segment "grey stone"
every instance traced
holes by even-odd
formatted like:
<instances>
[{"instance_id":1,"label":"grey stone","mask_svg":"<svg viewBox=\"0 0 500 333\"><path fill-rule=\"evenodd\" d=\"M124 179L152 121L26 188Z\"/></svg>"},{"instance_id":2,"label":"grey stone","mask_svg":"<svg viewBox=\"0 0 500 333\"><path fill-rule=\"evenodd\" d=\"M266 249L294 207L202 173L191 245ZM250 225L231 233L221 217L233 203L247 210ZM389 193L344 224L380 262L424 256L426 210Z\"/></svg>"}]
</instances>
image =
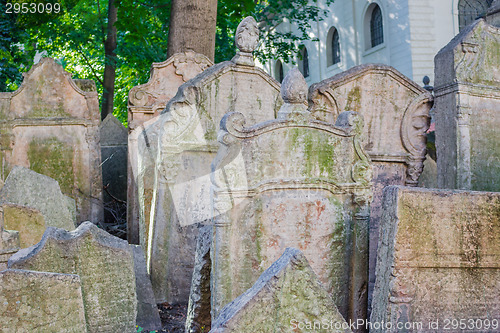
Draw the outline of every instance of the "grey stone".
<instances>
[{"instance_id":1,"label":"grey stone","mask_svg":"<svg viewBox=\"0 0 500 333\"><path fill-rule=\"evenodd\" d=\"M81 279L87 326L88 332L135 332L135 324L137 312L136 285L132 250L127 242L111 235L89 222L85 222L72 232L50 227L46 231L40 243L29 248L19 251L9 259L9 268L15 268L69 274L78 274Z\"/></svg>"},{"instance_id":2,"label":"grey stone","mask_svg":"<svg viewBox=\"0 0 500 333\"><path fill-rule=\"evenodd\" d=\"M0 193L0 204L8 203L33 208L41 212L44 218L46 225L72 231L75 227L73 215L68 206L68 201L62 193L57 181L49 177L23 167L18 166L14 166L6 180L5 184Z\"/></svg>"},{"instance_id":3,"label":"grey stone","mask_svg":"<svg viewBox=\"0 0 500 333\"><path fill-rule=\"evenodd\" d=\"M160 319L159 312L154 296L150 279L147 269L144 253L140 245L131 245L134 257L134 264L136 284L137 304L137 312L136 325L146 330L151 331L162 329L162 324Z\"/></svg>"},{"instance_id":4,"label":"grey stone","mask_svg":"<svg viewBox=\"0 0 500 333\"><path fill-rule=\"evenodd\" d=\"M224 307L219 316L215 321L210 332L216 333L231 332L351 332L347 323L338 310L332 299L309 264L305 256L297 249L287 248L281 257L268 268L258 279L253 286L233 301Z\"/></svg>"},{"instance_id":5,"label":"grey stone","mask_svg":"<svg viewBox=\"0 0 500 333\"><path fill-rule=\"evenodd\" d=\"M36 332L59 333L83 333L87 332L82 294L80 277L76 275L9 269L0 272L0 320L2 332Z\"/></svg>"},{"instance_id":6,"label":"grey stone","mask_svg":"<svg viewBox=\"0 0 500 333\"><path fill-rule=\"evenodd\" d=\"M473 328L487 331L491 329L491 319L497 319L500 312L500 193L486 192L473 192L453 190L441 190L390 186L385 188L384 193L376 275L371 322L383 322L392 324L392 329L386 326L371 331L376 332L402 332L401 327L410 327L409 332L445 331L446 320L474 319L484 323L486 319L490 320L490 327ZM429 327L430 323L439 321L438 327ZM421 323L422 329L412 325L412 323Z\"/></svg>"}]
</instances>

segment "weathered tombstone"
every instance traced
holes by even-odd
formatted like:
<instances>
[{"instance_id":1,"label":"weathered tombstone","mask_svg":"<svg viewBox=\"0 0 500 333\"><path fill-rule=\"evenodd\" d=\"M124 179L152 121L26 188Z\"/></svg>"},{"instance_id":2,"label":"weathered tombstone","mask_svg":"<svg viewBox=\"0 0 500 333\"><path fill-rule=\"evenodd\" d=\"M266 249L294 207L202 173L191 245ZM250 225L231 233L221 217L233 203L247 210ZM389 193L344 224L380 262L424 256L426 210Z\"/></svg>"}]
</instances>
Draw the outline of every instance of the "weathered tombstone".
<instances>
[{"instance_id":1,"label":"weathered tombstone","mask_svg":"<svg viewBox=\"0 0 500 333\"><path fill-rule=\"evenodd\" d=\"M2 206L0 206L0 271L1 271L7 268L7 262L10 256L17 252L20 248L19 231L4 230L4 212Z\"/></svg>"},{"instance_id":2,"label":"weathered tombstone","mask_svg":"<svg viewBox=\"0 0 500 333\"><path fill-rule=\"evenodd\" d=\"M71 200L62 193L57 181L45 175L39 174L32 170L18 166L14 166L6 180L4 187L0 191L0 204L11 204L33 208L41 212L47 226L51 226L68 230L73 230L75 226L71 205ZM34 225L33 233L36 235L38 230ZM29 226L24 227L31 232ZM16 221L24 224L29 222Z\"/></svg>"},{"instance_id":3,"label":"weathered tombstone","mask_svg":"<svg viewBox=\"0 0 500 333\"><path fill-rule=\"evenodd\" d=\"M97 222L102 220L102 208L101 199L102 185L100 163L99 130L100 118L98 98L94 83L89 88L87 83L81 85L87 92L78 87L78 81L71 79L71 74L67 72L51 58L43 58L40 62L32 67L30 71L24 74L24 79L19 89L13 92L0 93L0 158L3 162L0 171L0 178L5 179L13 167L17 165L26 167L57 180L63 193L76 200L78 222L88 220Z\"/></svg>"},{"instance_id":4,"label":"weathered tombstone","mask_svg":"<svg viewBox=\"0 0 500 333\"><path fill-rule=\"evenodd\" d=\"M500 328L500 242L500 193L439 190L391 186L384 190L383 207L376 273L377 277L373 297L371 322L380 322L391 323L392 329L387 326L374 332L428 332L445 331L447 326L452 329L463 326L465 320L468 329L480 331L497 332ZM496 320L496 328L492 327L492 320ZM418 323L424 326L419 330Z\"/></svg>"},{"instance_id":5,"label":"weathered tombstone","mask_svg":"<svg viewBox=\"0 0 500 333\"><path fill-rule=\"evenodd\" d=\"M5 332L30 332L65 333L87 333L83 303L80 277L78 275L30 271L13 269L9 269L0 272L0 331Z\"/></svg>"},{"instance_id":6,"label":"weathered tombstone","mask_svg":"<svg viewBox=\"0 0 500 333\"><path fill-rule=\"evenodd\" d=\"M154 179L154 164L158 151L158 138L161 127L158 115L163 110L170 99L174 96L180 86L214 64L206 56L190 51L183 53L177 53L162 63L153 63L149 83L132 88L129 93L128 120L130 133L129 137L128 150L129 165L128 170L128 199L127 203L128 239L130 243L145 245L148 239L149 225Z\"/></svg>"},{"instance_id":7,"label":"weathered tombstone","mask_svg":"<svg viewBox=\"0 0 500 333\"><path fill-rule=\"evenodd\" d=\"M21 248L26 248L36 244L41 240L47 226L43 215L39 210L25 206L22 206L14 204L5 203L0 205L0 209L3 209L4 219L4 228L11 230L15 230L19 232L20 244Z\"/></svg>"},{"instance_id":8,"label":"weathered tombstone","mask_svg":"<svg viewBox=\"0 0 500 333\"><path fill-rule=\"evenodd\" d=\"M245 118L241 113L230 113L223 118L219 137L220 147L213 165L214 235L212 243L212 319L216 318L223 307L251 286L265 269L280 257L285 248L291 246L299 248L309 260L313 269L332 296L340 312L349 320L367 319L368 239L369 201L371 197L371 164L359 141L363 124L362 118L356 112L348 111L340 114L335 125L315 120L305 106L307 86L303 77L297 69L292 69L284 79L281 92L285 104L279 110L277 119L246 127Z\"/></svg>"},{"instance_id":9,"label":"weathered tombstone","mask_svg":"<svg viewBox=\"0 0 500 333\"><path fill-rule=\"evenodd\" d=\"M332 299L310 266L305 256L297 249L287 248L281 257L270 266L258 279L252 287L222 309L210 332L216 333L231 332L300 332L351 332L348 324L338 310Z\"/></svg>"},{"instance_id":10,"label":"weathered tombstone","mask_svg":"<svg viewBox=\"0 0 500 333\"><path fill-rule=\"evenodd\" d=\"M370 282L369 291L370 297L375 280L374 275L382 193L383 188L388 185L400 185L417 186L418 179L422 171L426 153L426 132L429 127L429 112L432 106L432 95L392 67L380 64L368 64L357 66L309 87L309 102L310 110L317 119L333 123L341 111L356 111L364 116L364 147L373 162L373 199L371 203L370 224Z\"/></svg>"},{"instance_id":11,"label":"weathered tombstone","mask_svg":"<svg viewBox=\"0 0 500 333\"><path fill-rule=\"evenodd\" d=\"M135 327L137 308L134 267L132 250L127 242L111 235L89 222L85 222L72 232L50 227L46 231L40 243L27 249L22 249L9 259L9 268L14 268L48 272L71 274L78 274L81 278L87 328L89 332L135 332Z\"/></svg>"},{"instance_id":12,"label":"weathered tombstone","mask_svg":"<svg viewBox=\"0 0 500 333\"><path fill-rule=\"evenodd\" d=\"M161 322L157 305L155 300L149 275L147 272L147 268L143 248L138 245L130 245L132 249L134 258L134 264L136 284L137 304L137 312L136 325L146 330L151 331L158 330L162 328Z\"/></svg>"},{"instance_id":13,"label":"weathered tombstone","mask_svg":"<svg viewBox=\"0 0 500 333\"><path fill-rule=\"evenodd\" d=\"M488 191L500 191L500 130L500 58L500 21L497 26L490 25L482 18L468 26L435 56L435 108L438 187ZM500 16L500 11L490 17Z\"/></svg>"},{"instance_id":14,"label":"weathered tombstone","mask_svg":"<svg viewBox=\"0 0 500 333\"><path fill-rule=\"evenodd\" d=\"M238 110L246 114L249 123L255 123L274 118L282 102L279 93L279 83L254 65L252 52L257 47L259 32L256 21L252 18L246 18L239 25L236 35L236 44L240 50L232 60L214 65L180 87L178 93L169 103L160 117L161 127L158 152L154 165L155 183L153 198L154 214L151 219L149 238L148 258L154 291L158 302L163 301L174 303L188 303L195 251L197 228L195 223L209 220L212 216L210 197L210 164L218 148L217 135L221 118L228 112Z\"/></svg>"},{"instance_id":15,"label":"weathered tombstone","mask_svg":"<svg viewBox=\"0 0 500 333\"><path fill-rule=\"evenodd\" d=\"M109 114L100 125L100 140L102 163L102 176L104 191L103 195L104 213L104 222L116 223L121 218L126 219L126 209L125 205L127 198L127 149L128 135L127 130L113 114Z\"/></svg>"}]
</instances>

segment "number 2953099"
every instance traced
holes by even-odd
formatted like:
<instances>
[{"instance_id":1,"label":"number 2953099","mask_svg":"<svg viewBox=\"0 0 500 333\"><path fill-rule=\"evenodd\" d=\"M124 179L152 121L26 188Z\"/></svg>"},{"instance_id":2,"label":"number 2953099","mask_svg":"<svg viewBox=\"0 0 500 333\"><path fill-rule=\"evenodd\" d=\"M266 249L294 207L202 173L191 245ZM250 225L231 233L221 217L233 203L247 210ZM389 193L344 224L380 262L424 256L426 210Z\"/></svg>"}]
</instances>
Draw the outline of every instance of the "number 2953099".
<instances>
[{"instance_id":1,"label":"number 2953099","mask_svg":"<svg viewBox=\"0 0 500 333\"><path fill-rule=\"evenodd\" d=\"M33 14L37 13L39 14L48 13L46 14L54 13L58 14L61 10L61 5L58 3L6 3L6 8L5 13L25 14L29 14L29 13Z\"/></svg>"}]
</instances>

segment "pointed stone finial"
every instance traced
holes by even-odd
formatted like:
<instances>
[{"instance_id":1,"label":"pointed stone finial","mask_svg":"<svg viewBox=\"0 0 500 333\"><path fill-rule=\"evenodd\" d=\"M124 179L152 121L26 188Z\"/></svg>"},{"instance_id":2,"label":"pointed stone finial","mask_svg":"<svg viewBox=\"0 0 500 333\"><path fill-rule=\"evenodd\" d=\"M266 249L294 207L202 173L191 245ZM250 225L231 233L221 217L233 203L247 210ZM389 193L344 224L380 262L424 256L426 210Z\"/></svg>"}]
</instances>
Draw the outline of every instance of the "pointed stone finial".
<instances>
[{"instance_id":1,"label":"pointed stone finial","mask_svg":"<svg viewBox=\"0 0 500 333\"><path fill-rule=\"evenodd\" d=\"M239 50L235 56L232 61L239 65L254 66L253 52L257 47L259 40L259 29L256 21L253 17L249 16L242 20L238 26L236 32L235 43Z\"/></svg>"},{"instance_id":2,"label":"pointed stone finial","mask_svg":"<svg viewBox=\"0 0 500 333\"><path fill-rule=\"evenodd\" d=\"M281 94L282 98L285 102L278 112L278 118L283 119L289 118L289 115L293 113L308 113L306 101L307 100L308 86L301 72L296 68L294 68L288 72L283 81L281 87Z\"/></svg>"}]
</instances>

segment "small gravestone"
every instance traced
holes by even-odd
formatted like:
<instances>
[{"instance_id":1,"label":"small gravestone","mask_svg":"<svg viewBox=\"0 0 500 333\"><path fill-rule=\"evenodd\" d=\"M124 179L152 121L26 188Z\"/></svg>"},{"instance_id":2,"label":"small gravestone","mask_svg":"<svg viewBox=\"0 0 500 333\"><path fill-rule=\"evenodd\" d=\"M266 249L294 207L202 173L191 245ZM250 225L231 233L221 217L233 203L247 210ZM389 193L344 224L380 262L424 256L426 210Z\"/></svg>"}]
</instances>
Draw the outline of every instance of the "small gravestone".
<instances>
[{"instance_id":1,"label":"small gravestone","mask_svg":"<svg viewBox=\"0 0 500 333\"><path fill-rule=\"evenodd\" d=\"M0 332L29 332L64 333L83 333L87 332L81 286L81 281L79 275L29 271L13 269L9 269L0 272Z\"/></svg>"},{"instance_id":2,"label":"small gravestone","mask_svg":"<svg viewBox=\"0 0 500 333\"><path fill-rule=\"evenodd\" d=\"M455 331L465 331L464 326L472 331L497 332L500 310L500 193L429 189L389 186L384 189L380 235L371 322L385 322L386 326L370 331L379 332L402 332L404 327L414 332L444 332L448 326ZM497 320L495 329L492 325L492 320Z\"/></svg>"},{"instance_id":3,"label":"small gravestone","mask_svg":"<svg viewBox=\"0 0 500 333\"><path fill-rule=\"evenodd\" d=\"M57 181L49 177L23 167L15 166L10 172L0 193L0 204L13 204L33 208L41 212L45 220L46 225L72 231L75 227L75 223L70 202L66 196L62 194L61 190Z\"/></svg>"},{"instance_id":4,"label":"small gravestone","mask_svg":"<svg viewBox=\"0 0 500 333\"><path fill-rule=\"evenodd\" d=\"M6 229L19 231L20 237L20 244L21 248L26 248L36 244L41 240L47 226L43 215L39 210L25 206L22 206L14 204L5 203L0 205L4 213L4 228Z\"/></svg>"},{"instance_id":5,"label":"small gravestone","mask_svg":"<svg viewBox=\"0 0 500 333\"><path fill-rule=\"evenodd\" d=\"M221 313L215 321L210 332L214 333L233 332L326 332L351 332L348 324L338 310L332 299L310 266L306 258L299 250L292 248L287 248L281 257L266 270L262 274L252 287L222 309Z\"/></svg>"},{"instance_id":6,"label":"small gravestone","mask_svg":"<svg viewBox=\"0 0 500 333\"><path fill-rule=\"evenodd\" d=\"M103 194L104 214L104 222L109 223L116 224L121 222L125 223L126 217L127 183L127 149L128 135L127 130L113 114L109 114L100 125L100 139L102 166Z\"/></svg>"},{"instance_id":7,"label":"small gravestone","mask_svg":"<svg viewBox=\"0 0 500 333\"><path fill-rule=\"evenodd\" d=\"M7 262L10 256L17 252L20 248L19 231L4 230L4 213L3 208L4 207L0 206L0 271L1 271L7 268Z\"/></svg>"},{"instance_id":8,"label":"small gravestone","mask_svg":"<svg viewBox=\"0 0 500 333\"><path fill-rule=\"evenodd\" d=\"M89 222L85 222L72 232L50 227L46 231L40 243L36 245L18 252L9 259L9 268L14 268L79 275L82 281L82 291L87 323L88 332L135 332L135 326L137 307L134 267L132 250L127 242L111 235Z\"/></svg>"}]
</instances>

